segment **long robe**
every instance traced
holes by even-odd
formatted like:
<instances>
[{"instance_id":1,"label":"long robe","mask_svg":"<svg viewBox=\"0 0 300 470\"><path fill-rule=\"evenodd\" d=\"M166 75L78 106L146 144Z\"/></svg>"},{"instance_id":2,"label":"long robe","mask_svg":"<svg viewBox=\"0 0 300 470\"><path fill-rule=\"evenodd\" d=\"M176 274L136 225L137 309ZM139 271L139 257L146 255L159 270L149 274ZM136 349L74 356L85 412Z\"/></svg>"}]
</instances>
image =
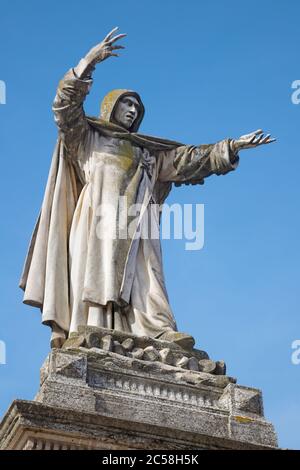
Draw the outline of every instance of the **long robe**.
<instances>
[{"instance_id":1,"label":"long robe","mask_svg":"<svg viewBox=\"0 0 300 470\"><path fill-rule=\"evenodd\" d=\"M177 329L166 291L159 237L145 238L140 236L147 221L151 219L155 234L159 233L160 207L170 190L173 183L200 183L211 174L224 174L236 168L239 159L231 151L228 139L210 145L190 146L127 132L110 122L114 107L126 90L115 91L105 97L105 121L84 116L83 103L92 83L91 79L78 78L71 69L60 83L53 108L60 134L54 154L40 216L33 234L20 285L25 290L24 302L41 308L43 323L50 325L54 323L67 332L77 331L79 325L96 325L156 337L166 331ZM138 216L133 217L130 224L132 236L119 237L120 219L120 196L126 199L127 207L140 203Z\"/></svg>"}]
</instances>

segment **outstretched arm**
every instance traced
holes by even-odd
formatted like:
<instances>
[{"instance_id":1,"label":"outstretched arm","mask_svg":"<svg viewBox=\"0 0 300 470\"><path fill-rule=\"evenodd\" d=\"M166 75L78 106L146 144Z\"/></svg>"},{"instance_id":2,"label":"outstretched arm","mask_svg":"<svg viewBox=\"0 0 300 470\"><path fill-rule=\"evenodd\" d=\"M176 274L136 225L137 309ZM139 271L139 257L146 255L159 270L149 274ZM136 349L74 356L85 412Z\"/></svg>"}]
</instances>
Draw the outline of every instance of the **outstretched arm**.
<instances>
[{"instance_id":1,"label":"outstretched arm","mask_svg":"<svg viewBox=\"0 0 300 470\"><path fill-rule=\"evenodd\" d=\"M114 36L114 34L118 28L114 28L104 39L101 43L92 48L76 67L68 71L64 78L60 81L56 96L53 105L53 110L56 124L58 125L61 135L68 150L71 154L77 150L79 145L83 140L86 132L88 128L83 107L83 103L92 85L92 74L97 64L112 56L119 56L115 51L124 47L120 45L115 45L115 42L125 36L125 34Z\"/></svg>"},{"instance_id":2,"label":"outstretched arm","mask_svg":"<svg viewBox=\"0 0 300 470\"><path fill-rule=\"evenodd\" d=\"M262 129L243 136L238 139L227 139L214 144L194 146L182 146L170 151L160 153L160 166L158 178L160 181L191 184L202 183L205 178L213 174L219 175L228 173L233 170L238 166L239 158L238 154L240 150L251 148L264 144L267 144L276 141L268 135L264 136Z\"/></svg>"}]
</instances>

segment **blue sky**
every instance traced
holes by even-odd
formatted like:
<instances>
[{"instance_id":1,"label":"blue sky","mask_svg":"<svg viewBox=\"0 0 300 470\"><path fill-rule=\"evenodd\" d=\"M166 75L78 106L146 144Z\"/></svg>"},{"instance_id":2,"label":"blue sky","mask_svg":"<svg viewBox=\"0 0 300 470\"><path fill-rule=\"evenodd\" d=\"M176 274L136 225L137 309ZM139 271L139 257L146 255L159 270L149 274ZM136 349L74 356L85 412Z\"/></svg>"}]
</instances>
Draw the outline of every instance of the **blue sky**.
<instances>
[{"instance_id":1,"label":"blue sky","mask_svg":"<svg viewBox=\"0 0 300 470\"><path fill-rule=\"evenodd\" d=\"M300 448L299 426L300 418L299 387L300 365L293 365L291 343L300 337L299 304L300 257L299 252L299 127L300 105L291 104L292 82L300 78L299 46L300 40L299 16L300 6L298 0L255 0L244 2L233 0L205 2L201 0L101 1L54 0L41 2L35 1L2 0L0 8L1 24L0 40L1 56L0 79L5 81L7 89L7 105L0 105L0 153L2 158L1 205L2 224L1 239L1 307L0 340L6 341L7 365L0 365L0 416L14 398L32 399L38 388L38 371L49 350L49 330L41 325L39 310L22 305L22 293L18 287L18 281L32 228L40 206L57 132L53 120L51 105L59 78L116 25L128 35L122 57L110 59L97 67L93 88L84 107L88 114L97 115L100 101L111 88L128 88L137 90L143 98L147 111L140 131L193 144L214 142L227 137L237 137L260 127L279 138L276 144L241 153L239 170L225 176L211 176L203 186L174 188L167 202L205 203L205 245L201 251L185 251L184 241L163 240L164 266L169 296L180 330L194 334L199 349L205 349L212 358L226 360L229 375L237 377L238 383L262 389L266 416L275 425L281 447Z\"/></svg>"}]
</instances>

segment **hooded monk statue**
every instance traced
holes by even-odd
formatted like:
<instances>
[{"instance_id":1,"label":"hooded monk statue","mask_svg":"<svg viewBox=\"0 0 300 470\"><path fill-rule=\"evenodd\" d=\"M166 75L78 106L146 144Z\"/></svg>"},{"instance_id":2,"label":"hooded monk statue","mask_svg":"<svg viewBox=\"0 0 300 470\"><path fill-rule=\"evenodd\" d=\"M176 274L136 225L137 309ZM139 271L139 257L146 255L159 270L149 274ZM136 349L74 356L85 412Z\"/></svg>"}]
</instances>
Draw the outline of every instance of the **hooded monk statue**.
<instances>
[{"instance_id":1,"label":"hooded monk statue","mask_svg":"<svg viewBox=\"0 0 300 470\"><path fill-rule=\"evenodd\" d=\"M159 236L142 237L143 227L150 218L154 232L159 234L160 208L174 184L201 184L205 178L213 174L223 175L235 169L239 161L238 151L275 141L259 130L237 139L225 139L214 144L193 146L140 134L138 130L144 115L144 105L138 93L128 90L113 90L103 100L100 118L87 117L84 112L83 103L92 85L92 74L97 64L112 56L118 56L116 51L124 47L116 44L125 34L114 35L118 28L114 28L100 44L91 49L76 67L67 72L60 84L52 107L59 132L40 214L33 233L20 283L24 292L24 303L40 308L43 322L52 328L51 347L61 347L66 339L82 325L94 326L129 332L139 336L146 336L171 341L194 344L192 336L178 332L165 287ZM130 210L137 205L140 209L135 217L130 217ZM120 211L121 201L126 200L127 213ZM130 235L125 233L130 224Z\"/></svg>"}]
</instances>

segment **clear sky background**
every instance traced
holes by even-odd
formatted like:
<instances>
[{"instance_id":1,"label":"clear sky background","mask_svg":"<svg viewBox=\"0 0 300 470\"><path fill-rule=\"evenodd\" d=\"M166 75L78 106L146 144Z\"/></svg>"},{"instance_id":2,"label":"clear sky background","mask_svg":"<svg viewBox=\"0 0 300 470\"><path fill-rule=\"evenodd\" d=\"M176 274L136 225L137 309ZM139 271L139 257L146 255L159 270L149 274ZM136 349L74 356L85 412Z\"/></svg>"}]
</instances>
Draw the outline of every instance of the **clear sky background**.
<instances>
[{"instance_id":1,"label":"clear sky background","mask_svg":"<svg viewBox=\"0 0 300 470\"><path fill-rule=\"evenodd\" d=\"M183 240L163 241L165 274L170 299L180 330L194 334L199 348L207 351L213 359L225 359L230 375L237 377L239 384L262 388L266 417L275 425L281 447L300 448L300 405L299 401L300 367L291 363L291 343L300 337L299 175L300 105L291 104L292 82L300 77L299 45L300 41L300 4L298 0L217 0L208 2L200 0L133 0L95 1L60 0L42 1L2 0L0 6L0 77L7 85L7 105L0 105L1 205L1 307L0 339L7 343L7 365L0 365L0 416L4 413L14 398L32 399L38 390L39 369L49 350L49 330L40 324L39 310L22 305L22 295L18 282L31 232L40 207L57 132L52 116L51 105L59 78L116 25L128 35L122 57L108 60L98 66L93 87L85 106L87 114L97 115L100 101L111 88L128 88L137 90L143 98L146 109L142 132L195 144L215 142L227 137L237 137L260 127L279 138L276 144L243 152L238 170L225 176L211 176L203 186L174 188L167 202L205 203L205 245L201 251L185 251Z\"/></svg>"}]
</instances>

